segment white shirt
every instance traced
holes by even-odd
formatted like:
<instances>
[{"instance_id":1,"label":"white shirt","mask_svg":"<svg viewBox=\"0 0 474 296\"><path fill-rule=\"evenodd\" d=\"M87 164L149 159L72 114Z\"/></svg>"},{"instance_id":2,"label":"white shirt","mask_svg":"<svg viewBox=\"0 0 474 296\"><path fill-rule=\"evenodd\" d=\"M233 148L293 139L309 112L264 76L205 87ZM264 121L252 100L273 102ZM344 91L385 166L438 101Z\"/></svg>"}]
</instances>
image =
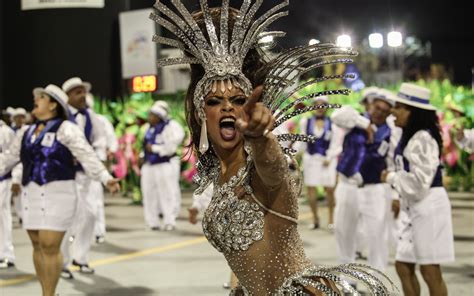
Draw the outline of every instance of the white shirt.
<instances>
[{"instance_id":1,"label":"white shirt","mask_svg":"<svg viewBox=\"0 0 474 296\"><path fill-rule=\"evenodd\" d=\"M0 154L5 153L6 153L8 149L12 143L15 136L15 132L4 122L0 120ZM9 171L4 172L6 173L0 173L0 177L9 173Z\"/></svg>"},{"instance_id":2,"label":"white shirt","mask_svg":"<svg viewBox=\"0 0 474 296\"><path fill-rule=\"evenodd\" d=\"M103 125L98 116L92 109L88 108L87 110L89 113L91 120L92 127L91 136L91 144L97 154L101 153L98 151L106 150L106 142L107 144L106 134ZM75 118L76 124L80 127L83 132L85 131L86 119L85 115L78 113L77 109L69 105L70 112Z\"/></svg>"},{"instance_id":3,"label":"white shirt","mask_svg":"<svg viewBox=\"0 0 474 296\"><path fill-rule=\"evenodd\" d=\"M403 152L403 156L407 159L410 167L410 172L405 171L402 167L397 167L397 172L390 172L387 177L387 183L391 184L396 189L400 196L412 201L418 201L426 197L428 193L440 163L439 154L439 148L436 140L432 137L428 131L420 130L412 136Z\"/></svg>"},{"instance_id":4,"label":"white shirt","mask_svg":"<svg viewBox=\"0 0 474 296\"><path fill-rule=\"evenodd\" d=\"M59 128L56 134L56 139L70 150L73 156L80 162L88 176L93 179L101 181L104 185L113 178L107 171L107 170L97 157L92 148L87 141L83 133L76 124L69 121L64 121ZM12 143L7 150L0 154L0 175L5 174L20 162L20 156L22 141L25 132L24 130L17 133Z\"/></svg>"},{"instance_id":5,"label":"white shirt","mask_svg":"<svg viewBox=\"0 0 474 296\"><path fill-rule=\"evenodd\" d=\"M23 166L21 162L20 162L13 168L12 173L12 183L15 184L21 184L22 180L23 170ZM23 125L20 129L16 131L16 134L26 132L30 126L28 125Z\"/></svg>"},{"instance_id":6,"label":"white shirt","mask_svg":"<svg viewBox=\"0 0 474 296\"><path fill-rule=\"evenodd\" d=\"M107 150L113 153L117 151L119 146L118 142L113 125L112 124L104 115L99 114L95 114L100 122L101 122L101 126L104 133L105 143L105 145L100 145L100 147L95 151L98 153L99 157L104 162L107 158Z\"/></svg>"},{"instance_id":7,"label":"white shirt","mask_svg":"<svg viewBox=\"0 0 474 296\"><path fill-rule=\"evenodd\" d=\"M152 145L152 152L160 154L160 156L171 156L175 154L178 148L182 143L185 137L185 133L183 129L179 123L174 120L170 119L168 124L164 128L160 135L162 139L159 144Z\"/></svg>"}]
</instances>

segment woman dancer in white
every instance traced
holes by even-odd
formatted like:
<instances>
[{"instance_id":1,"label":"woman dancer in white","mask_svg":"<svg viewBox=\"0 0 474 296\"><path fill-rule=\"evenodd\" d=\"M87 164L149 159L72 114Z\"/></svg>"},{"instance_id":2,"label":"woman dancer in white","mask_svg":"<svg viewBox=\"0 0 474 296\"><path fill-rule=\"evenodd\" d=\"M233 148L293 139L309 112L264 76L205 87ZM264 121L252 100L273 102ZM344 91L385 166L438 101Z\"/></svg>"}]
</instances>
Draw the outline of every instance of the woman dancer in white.
<instances>
[{"instance_id":1,"label":"woman dancer in white","mask_svg":"<svg viewBox=\"0 0 474 296\"><path fill-rule=\"evenodd\" d=\"M342 150L343 135L341 130L336 126L332 124L331 119L326 115L326 109L317 109L310 118L305 118L300 121L300 129L303 134L314 136L318 139L313 143L304 144L300 149L304 149L303 160L303 165L304 183L307 187L307 192L309 204L313 215L313 223L311 228L316 229L320 227L318 211L317 189L318 185L324 187L327 201L329 218L328 219L328 229L332 230L334 227L334 210L335 204L334 191L336 183L336 175L337 157ZM317 97L314 101L314 105L323 104L329 104L328 97Z\"/></svg>"},{"instance_id":2,"label":"woman dancer in white","mask_svg":"<svg viewBox=\"0 0 474 296\"><path fill-rule=\"evenodd\" d=\"M442 142L436 108L429 103L431 93L428 89L411 84L403 83L396 99L397 103L392 112L395 117L395 124L403 129L403 134L395 153L395 161L396 171L388 173L387 171L382 172L382 180L392 185L400 195L401 201L401 209L406 219L400 234L397 246L396 261L397 272L402 282L404 294L409 296L414 295L420 295L420 286L415 274L415 266L419 263L421 273L429 288L430 295L447 295L447 288L442 276L440 264L454 261L454 246L450 202L446 191L442 184L442 176L440 158Z\"/></svg>"},{"instance_id":3,"label":"woman dancer in white","mask_svg":"<svg viewBox=\"0 0 474 296\"><path fill-rule=\"evenodd\" d=\"M73 123L68 121L67 96L60 88L54 85L49 85L45 88L34 88L34 108L32 113L37 120L29 129L17 136L9 149L0 154L0 175L13 167L20 161L23 165L22 184L23 226L27 231L33 245L33 259L36 273L42 287L43 296L54 296L62 265L62 256L60 252L60 246L65 232L71 225L76 208L76 196L74 179L76 173L75 164L78 160L90 176L100 180L112 193L119 189L118 181L112 178L95 154L85 138L83 132Z\"/></svg>"}]
</instances>

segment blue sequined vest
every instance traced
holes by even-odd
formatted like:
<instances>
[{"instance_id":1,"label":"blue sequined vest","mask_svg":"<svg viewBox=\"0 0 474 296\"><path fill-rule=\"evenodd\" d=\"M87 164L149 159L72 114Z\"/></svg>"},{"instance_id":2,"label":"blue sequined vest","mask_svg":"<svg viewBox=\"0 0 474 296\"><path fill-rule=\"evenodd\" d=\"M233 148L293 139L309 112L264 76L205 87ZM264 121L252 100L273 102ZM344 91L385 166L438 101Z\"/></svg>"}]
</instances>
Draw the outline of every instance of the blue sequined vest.
<instances>
[{"instance_id":1,"label":"blue sequined vest","mask_svg":"<svg viewBox=\"0 0 474 296\"><path fill-rule=\"evenodd\" d=\"M326 156L326 152L330 146L331 132L331 122L329 118L325 116L324 121L324 131L322 135L313 143L307 143L307 152L311 155L318 154ZM307 135L314 135L314 127L316 119L313 115L308 121L306 131Z\"/></svg>"},{"instance_id":2,"label":"blue sequined vest","mask_svg":"<svg viewBox=\"0 0 474 296\"><path fill-rule=\"evenodd\" d=\"M75 180L76 171L74 164L74 158L68 148L57 140L57 132L63 122L63 119L52 119L47 122L45 127L37 137L33 143L31 141L37 125L32 125L23 136L20 157L23 167L23 172L22 185L25 186L30 182L36 182L39 186L55 181Z\"/></svg>"},{"instance_id":3,"label":"blue sequined vest","mask_svg":"<svg viewBox=\"0 0 474 296\"><path fill-rule=\"evenodd\" d=\"M163 132L164 128L168 125L169 121L160 121L157 125L150 127L147 132L144 139L143 148L145 152L145 162L153 165L154 164L169 162L172 156L162 156L158 153L147 152L146 148L147 144L155 145L156 144L161 144L160 134Z\"/></svg>"},{"instance_id":4,"label":"blue sequined vest","mask_svg":"<svg viewBox=\"0 0 474 296\"><path fill-rule=\"evenodd\" d=\"M372 144L366 144L366 149L364 159L361 165L360 170L360 174L361 174L365 184L376 184L381 183L380 178L382 171L386 169L386 157L388 153L391 133L391 128L386 124L377 127L377 130L374 136L374 140Z\"/></svg>"}]
</instances>

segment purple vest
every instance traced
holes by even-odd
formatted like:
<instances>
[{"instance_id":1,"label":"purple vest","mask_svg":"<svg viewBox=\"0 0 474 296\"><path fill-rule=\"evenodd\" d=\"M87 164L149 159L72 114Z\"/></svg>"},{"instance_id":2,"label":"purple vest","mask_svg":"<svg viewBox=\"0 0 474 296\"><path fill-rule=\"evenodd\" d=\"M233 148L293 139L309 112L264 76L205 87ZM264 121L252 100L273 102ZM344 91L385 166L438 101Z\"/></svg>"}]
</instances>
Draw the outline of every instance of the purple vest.
<instances>
[{"instance_id":1,"label":"purple vest","mask_svg":"<svg viewBox=\"0 0 474 296\"><path fill-rule=\"evenodd\" d=\"M405 170L406 172L410 172L410 166L408 160L403 156L403 152L405 148L401 146L401 141L400 141L396 148L394 155L394 159L397 171L398 170ZM436 187L441 187L443 186L442 181L442 165L439 165L435 174L433 181L431 185L431 188Z\"/></svg>"},{"instance_id":2,"label":"purple vest","mask_svg":"<svg viewBox=\"0 0 474 296\"><path fill-rule=\"evenodd\" d=\"M343 146L343 151L336 170L347 177L350 177L357 173L360 173L365 184L377 184L381 182L380 177L381 173L386 167L385 159L388 152L388 148L391 132L389 127L385 124L378 127L378 129L374 136L374 143L370 144L367 144L367 136L366 131L358 128L354 128L345 136Z\"/></svg>"},{"instance_id":3,"label":"purple vest","mask_svg":"<svg viewBox=\"0 0 474 296\"><path fill-rule=\"evenodd\" d=\"M337 171L345 176L349 178L355 174L359 172L361 166L363 161L366 149L367 133L363 130L358 128L354 128L344 137L343 148L337 167Z\"/></svg>"},{"instance_id":4,"label":"purple vest","mask_svg":"<svg viewBox=\"0 0 474 296\"><path fill-rule=\"evenodd\" d=\"M22 185L25 186L30 182L34 182L41 186L54 181L74 180L76 172L74 165L74 158L68 148L57 140L57 132L64 120L56 118L48 121L45 127L37 137L33 143L31 139L38 124L32 125L23 136L20 157L23 167L23 174Z\"/></svg>"},{"instance_id":5,"label":"purple vest","mask_svg":"<svg viewBox=\"0 0 474 296\"><path fill-rule=\"evenodd\" d=\"M382 124L384 125L379 126L374 136L374 142L371 144L366 144L366 150L363 163L360 168L360 172L363 178L365 184L376 184L381 183L380 176L382 171L386 169L386 161L385 161L389 148L390 139L391 133L391 128L386 124Z\"/></svg>"},{"instance_id":6,"label":"purple vest","mask_svg":"<svg viewBox=\"0 0 474 296\"><path fill-rule=\"evenodd\" d=\"M145 162L151 164L157 164L162 163L169 162L172 156L162 156L158 153L146 152L146 145L149 144L153 145L157 144L161 144L159 138L159 136L170 121L160 121L157 125L150 127L147 131L144 139L143 148L145 152Z\"/></svg>"},{"instance_id":7,"label":"purple vest","mask_svg":"<svg viewBox=\"0 0 474 296\"><path fill-rule=\"evenodd\" d=\"M328 117L324 117L324 132L315 142L307 144L307 152L311 155L318 154L326 156L326 152L330 146L331 132L331 122ZM308 120L306 132L307 135L314 135L314 126L317 119L313 116Z\"/></svg>"}]
</instances>

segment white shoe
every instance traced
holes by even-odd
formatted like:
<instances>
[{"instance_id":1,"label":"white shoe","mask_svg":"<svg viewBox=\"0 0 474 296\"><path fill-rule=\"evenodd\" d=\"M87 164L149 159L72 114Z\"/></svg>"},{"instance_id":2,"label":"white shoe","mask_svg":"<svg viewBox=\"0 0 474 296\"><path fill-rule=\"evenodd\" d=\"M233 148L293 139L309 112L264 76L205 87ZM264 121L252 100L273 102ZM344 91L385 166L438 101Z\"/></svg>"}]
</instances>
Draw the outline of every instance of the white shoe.
<instances>
[{"instance_id":1,"label":"white shoe","mask_svg":"<svg viewBox=\"0 0 474 296\"><path fill-rule=\"evenodd\" d=\"M231 289L231 286L229 282L227 282L223 284L223 288L226 289Z\"/></svg>"},{"instance_id":2,"label":"white shoe","mask_svg":"<svg viewBox=\"0 0 474 296\"><path fill-rule=\"evenodd\" d=\"M0 260L0 269L6 269L11 268L15 266L14 262L12 262L7 259L3 260Z\"/></svg>"},{"instance_id":3,"label":"white shoe","mask_svg":"<svg viewBox=\"0 0 474 296\"><path fill-rule=\"evenodd\" d=\"M103 235L100 235L96 236L96 242L97 244L101 244L105 242L105 237Z\"/></svg>"},{"instance_id":4,"label":"white shoe","mask_svg":"<svg viewBox=\"0 0 474 296\"><path fill-rule=\"evenodd\" d=\"M175 230L175 226L170 224L168 224L164 226L164 231L171 231Z\"/></svg>"},{"instance_id":5,"label":"white shoe","mask_svg":"<svg viewBox=\"0 0 474 296\"><path fill-rule=\"evenodd\" d=\"M330 232L334 232L335 230L335 225L333 224L328 224L328 226L327 227Z\"/></svg>"}]
</instances>

